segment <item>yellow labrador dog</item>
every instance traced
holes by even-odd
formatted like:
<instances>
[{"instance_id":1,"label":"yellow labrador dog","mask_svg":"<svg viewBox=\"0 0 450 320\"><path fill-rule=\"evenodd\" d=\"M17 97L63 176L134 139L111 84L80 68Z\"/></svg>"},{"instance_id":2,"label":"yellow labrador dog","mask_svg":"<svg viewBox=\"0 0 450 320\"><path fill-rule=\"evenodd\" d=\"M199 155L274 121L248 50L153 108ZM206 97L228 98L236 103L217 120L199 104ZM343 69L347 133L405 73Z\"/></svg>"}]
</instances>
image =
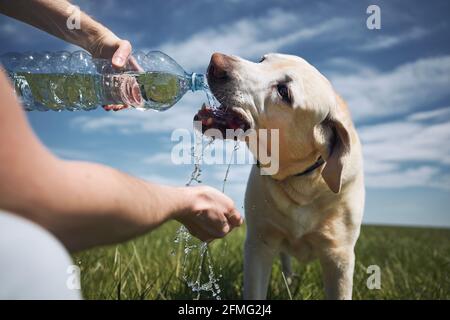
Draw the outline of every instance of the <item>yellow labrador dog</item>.
<instances>
[{"instance_id":1,"label":"yellow labrador dog","mask_svg":"<svg viewBox=\"0 0 450 320\"><path fill-rule=\"evenodd\" d=\"M260 166L255 165L252 169L247 186L245 205L247 232L245 247L244 280L244 299L265 299L274 258L280 254L284 272L288 278L291 274L289 255L303 262L318 258L322 266L325 291L327 299L351 299L355 257L354 247L359 235L364 206L365 195L361 146L346 104L337 94L328 80L315 68L303 59L295 56L276 54L266 54L258 64L236 57L216 53L212 56L208 72L208 81L213 93L222 104L218 112L204 108L195 116L205 124L203 130L214 128L223 131L227 128L238 129L279 129L279 152L270 156L279 162L279 171L271 175L262 175Z\"/></svg>"}]
</instances>

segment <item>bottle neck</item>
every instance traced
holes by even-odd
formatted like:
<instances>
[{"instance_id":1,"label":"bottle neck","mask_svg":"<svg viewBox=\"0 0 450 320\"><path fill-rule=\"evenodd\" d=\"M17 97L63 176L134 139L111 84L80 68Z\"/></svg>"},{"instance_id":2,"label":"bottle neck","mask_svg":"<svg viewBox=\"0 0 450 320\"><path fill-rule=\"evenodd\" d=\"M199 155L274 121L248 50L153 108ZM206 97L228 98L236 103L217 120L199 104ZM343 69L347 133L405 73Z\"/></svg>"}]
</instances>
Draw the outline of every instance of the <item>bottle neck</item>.
<instances>
[{"instance_id":1,"label":"bottle neck","mask_svg":"<svg viewBox=\"0 0 450 320\"><path fill-rule=\"evenodd\" d=\"M189 78L191 79L190 84L190 88L193 92L196 91L200 90L204 90L206 86L206 78L204 74L193 73L187 76L191 77Z\"/></svg>"}]
</instances>

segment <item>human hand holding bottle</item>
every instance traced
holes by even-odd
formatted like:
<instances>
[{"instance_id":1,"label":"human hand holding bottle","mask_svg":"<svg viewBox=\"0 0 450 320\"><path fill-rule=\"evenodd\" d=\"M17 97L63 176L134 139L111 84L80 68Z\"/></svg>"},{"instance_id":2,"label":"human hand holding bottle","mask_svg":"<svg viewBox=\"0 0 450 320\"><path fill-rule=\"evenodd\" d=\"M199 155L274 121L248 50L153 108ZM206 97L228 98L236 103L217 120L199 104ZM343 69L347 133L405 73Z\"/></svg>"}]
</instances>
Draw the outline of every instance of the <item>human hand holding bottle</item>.
<instances>
[{"instance_id":1,"label":"human hand holding bottle","mask_svg":"<svg viewBox=\"0 0 450 320\"><path fill-rule=\"evenodd\" d=\"M93 39L89 45L88 50L94 58L112 59L110 60L114 68L120 69L124 68L126 64L130 57L132 51L132 47L129 41L120 39L114 34L108 30L103 30L103 33L99 34L97 38Z\"/></svg>"},{"instance_id":2,"label":"human hand holding bottle","mask_svg":"<svg viewBox=\"0 0 450 320\"><path fill-rule=\"evenodd\" d=\"M79 9L66 0L15 0L13 1L4 1L0 3L0 12L11 17L24 22L51 34L66 41L81 47L88 51L95 58L111 59L113 67L121 69L126 66L130 69L138 71L142 70L131 55L132 47L129 41L121 39L107 28L83 12L79 10L80 28L69 28L67 23L74 11ZM118 110L128 107L124 105L116 105L112 106L105 106L105 110Z\"/></svg>"},{"instance_id":3,"label":"human hand holding bottle","mask_svg":"<svg viewBox=\"0 0 450 320\"><path fill-rule=\"evenodd\" d=\"M130 70L143 71L132 55L132 46L128 40L119 39L114 33L104 28L101 33L89 44L88 50L94 58L112 59L110 60L114 68L121 69L125 68L126 65ZM102 107L107 111L118 111L129 107L122 104L120 105L107 105Z\"/></svg>"}]
</instances>

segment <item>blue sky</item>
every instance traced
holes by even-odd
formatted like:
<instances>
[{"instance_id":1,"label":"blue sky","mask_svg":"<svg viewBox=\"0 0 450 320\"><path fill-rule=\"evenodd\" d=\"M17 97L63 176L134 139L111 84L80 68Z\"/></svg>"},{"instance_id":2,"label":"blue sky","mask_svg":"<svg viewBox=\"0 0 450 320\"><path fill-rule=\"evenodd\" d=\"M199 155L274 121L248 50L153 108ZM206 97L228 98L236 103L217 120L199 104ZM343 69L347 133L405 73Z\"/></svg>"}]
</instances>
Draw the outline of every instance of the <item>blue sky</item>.
<instances>
[{"instance_id":1,"label":"blue sky","mask_svg":"<svg viewBox=\"0 0 450 320\"><path fill-rule=\"evenodd\" d=\"M73 1L121 37L130 41L136 50L163 50L177 60L188 71L204 72L212 53L218 51L256 60L268 51L300 55L314 65L331 80L336 89L348 102L363 143L367 191L365 223L444 226L450 227L450 61L449 24L447 14L450 10L449 1L326 1L215 1L209 0L187 1L86 1ZM175 128L192 129L192 117L206 97L201 93L188 93L175 107L165 113L129 111L108 113L101 110L85 113L32 112L27 114L36 133L49 148L64 158L102 162L148 180L176 185L184 184L190 175L192 165L174 165L169 161L172 147L171 134ZM0 16L1 53L12 51L77 50L75 47L7 17ZM249 165L233 165L225 190L241 207ZM203 182L221 188L226 166L210 165L203 168ZM375 3L381 7L381 30L367 30L366 25L366 7Z\"/></svg>"}]
</instances>

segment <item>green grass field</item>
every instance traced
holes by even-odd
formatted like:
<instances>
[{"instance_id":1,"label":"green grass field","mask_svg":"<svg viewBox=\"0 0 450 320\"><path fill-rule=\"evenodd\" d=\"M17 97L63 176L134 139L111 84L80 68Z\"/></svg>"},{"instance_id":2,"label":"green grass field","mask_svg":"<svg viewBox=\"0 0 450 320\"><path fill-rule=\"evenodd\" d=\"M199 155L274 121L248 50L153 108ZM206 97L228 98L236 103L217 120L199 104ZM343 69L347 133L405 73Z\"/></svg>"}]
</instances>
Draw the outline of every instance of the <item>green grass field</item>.
<instances>
[{"instance_id":1,"label":"green grass field","mask_svg":"<svg viewBox=\"0 0 450 320\"><path fill-rule=\"evenodd\" d=\"M353 299L450 299L450 229L440 229L393 227L363 226L356 250L356 264ZM177 223L168 223L155 232L121 245L95 249L76 254L73 259L81 266L82 291L86 299L194 299L198 296L189 289L177 271L177 254L170 254L178 248L173 241L178 227ZM225 239L213 242L210 246L211 254L215 270L222 274L220 285L222 299L242 299L243 266L243 242L245 234L244 228L237 229ZM304 266L294 261L293 266L297 275L289 288L293 299L323 299L324 295L321 282L321 272L318 261ZM288 291L282 276L280 262L276 261L273 267L268 296L271 299L289 299ZM369 290L366 285L368 275L366 271L367 266L376 264L381 268L381 289ZM209 296L201 295L202 299Z\"/></svg>"}]
</instances>

